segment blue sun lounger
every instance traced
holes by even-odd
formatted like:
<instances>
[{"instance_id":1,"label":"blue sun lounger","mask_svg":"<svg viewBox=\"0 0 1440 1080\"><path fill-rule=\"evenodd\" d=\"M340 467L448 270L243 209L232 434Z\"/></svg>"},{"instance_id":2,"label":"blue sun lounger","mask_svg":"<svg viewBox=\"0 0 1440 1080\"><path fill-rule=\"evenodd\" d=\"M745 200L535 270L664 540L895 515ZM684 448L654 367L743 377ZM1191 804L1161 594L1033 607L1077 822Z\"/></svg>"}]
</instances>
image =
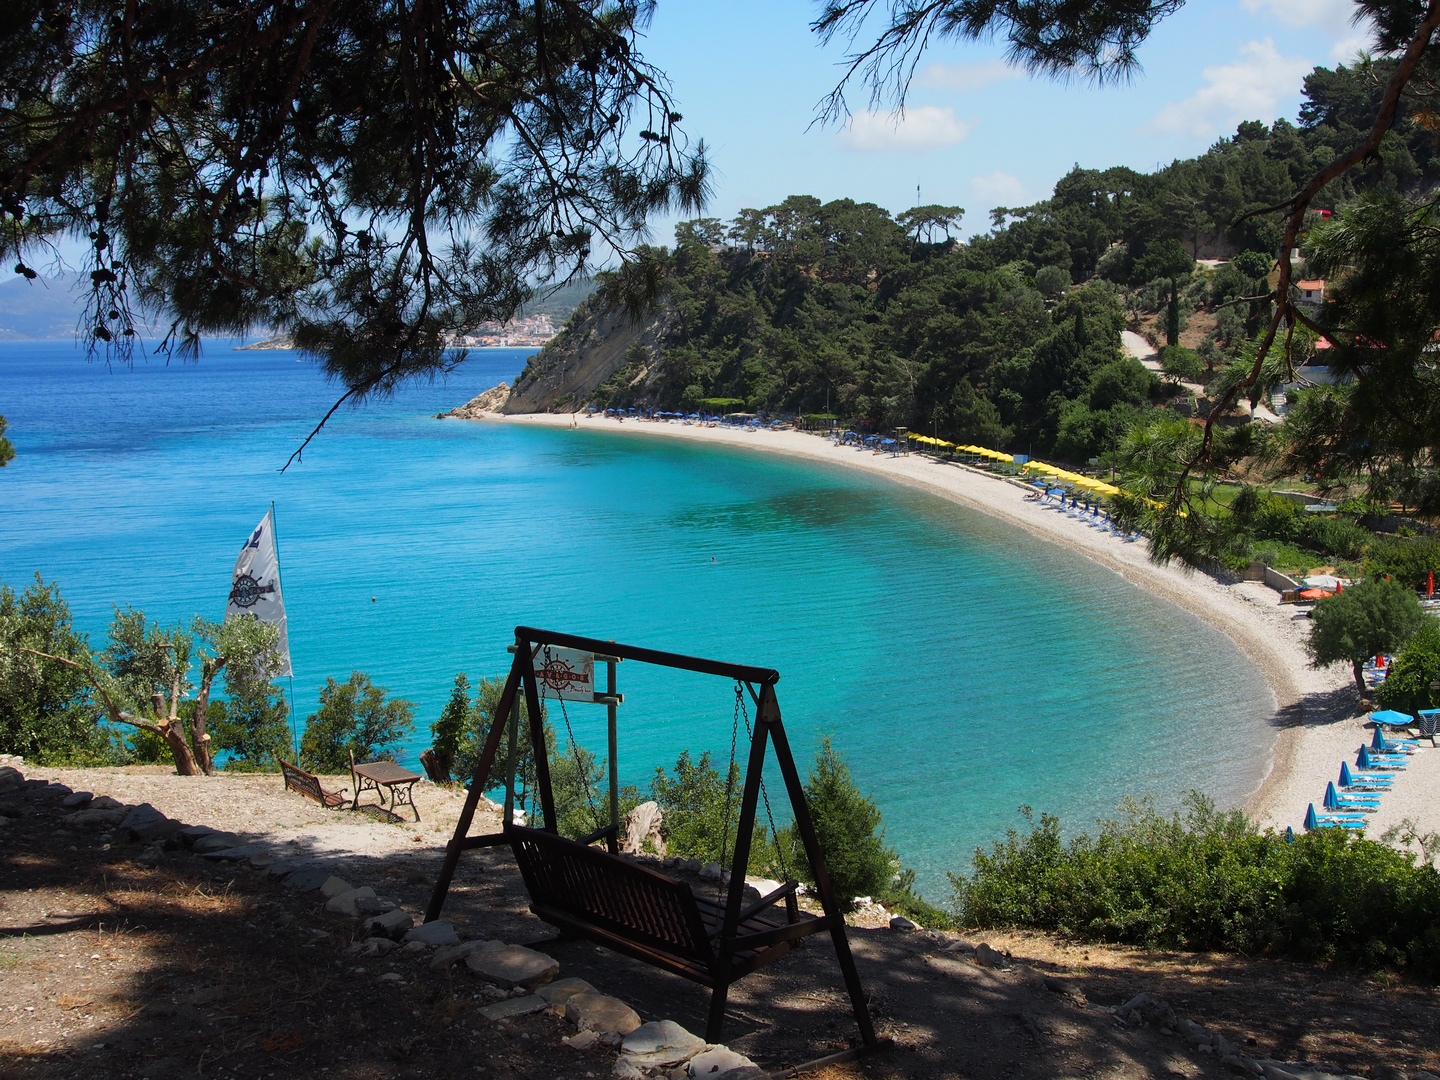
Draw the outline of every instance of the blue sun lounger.
<instances>
[{"instance_id":1,"label":"blue sun lounger","mask_svg":"<svg viewBox=\"0 0 1440 1080\"><path fill-rule=\"evenodd\" d=\"M1370 747L1373 752L1397 754L1402 753L1412 753L1418 746L1418 739L1387 738L1379 726L1374 729Z\"/></svg>"},{"instance_id":2,"label":"blue sun lounger","mask_svg":"<svg viewBox=\"0 0 1440 1080\"><path fill-rule=\"evenodd\" d=\"M1316 814L1313 802L1308 807L1304 825L1307 831L1315 831L1320 828L1333 827L1361 830L1365 829L1365 824L1361 816L1339 815L1330 815L1320 816Z\"/></svg>"},{"instance_id":3,"label":"blue sun lounger","mask_svg":"<svg viewBox=\"0 0 1440 1080\"><path fill-rule=\"evenodd\" d=\"M1328 782L1323 803L1325 810L1335 813L1353 812L1370 813L1377 811L1380 807L1380 796L1375 794L1363 795L1339 795L1333 782Z\"/></svg>"},{"instance_id":4,"label":"blue sun lounger","mask_svg":"<svg viewBox=\"0 0 1440 1080\"><path fill-rule=\"evenodd\" d=\"M1406 761L1403 756L1393 756L1372 754L1367 746L1362 745L1357 756L1357 767L1364 770L1375 769L1397 771L1405 767Z\"/></svg>"},{"instance_id":5,"label":"blue sun lounger","mask_svg":"<svg viewBox=\"0 0 1440 1080\"><path fill-rule=\"evenodd\" d=\"M1340 788L1345 791L1374 791L1383 792L1391 789L1395 778L1389 775L1369 773L1352 774L1349 767L1348 763L1342 762L1339 779Z\"/></svg>"}]
</instances>

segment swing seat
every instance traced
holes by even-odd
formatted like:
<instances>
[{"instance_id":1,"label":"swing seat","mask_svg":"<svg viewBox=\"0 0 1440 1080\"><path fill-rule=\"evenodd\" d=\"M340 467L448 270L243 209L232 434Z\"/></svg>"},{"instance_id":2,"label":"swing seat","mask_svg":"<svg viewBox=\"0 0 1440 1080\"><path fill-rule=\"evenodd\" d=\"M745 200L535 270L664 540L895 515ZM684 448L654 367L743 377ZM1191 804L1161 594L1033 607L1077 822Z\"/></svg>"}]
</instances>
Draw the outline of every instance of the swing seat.
<instances>
[{"instance_id":1,"label":"swing seat","mask_svg":"<svg viewBox=\"0 0 1440 1080\"><path fill-rule=\"evenodd\" d=\"M791 881L740 912L736 933L728 941L724 939L725 906L695 894L690 885L599 849L541 830L513 825L506 830L536 916L567 933L584 938L722 992L735 981L786 954L805 936L831 928L829 918L802 915L795 904L796 882ZM715 1043L720 1038L718 1019L713 1009L707 1039ZM775 921L777 903L785 903L784 921Z\"/></svg>"}]
</instances>

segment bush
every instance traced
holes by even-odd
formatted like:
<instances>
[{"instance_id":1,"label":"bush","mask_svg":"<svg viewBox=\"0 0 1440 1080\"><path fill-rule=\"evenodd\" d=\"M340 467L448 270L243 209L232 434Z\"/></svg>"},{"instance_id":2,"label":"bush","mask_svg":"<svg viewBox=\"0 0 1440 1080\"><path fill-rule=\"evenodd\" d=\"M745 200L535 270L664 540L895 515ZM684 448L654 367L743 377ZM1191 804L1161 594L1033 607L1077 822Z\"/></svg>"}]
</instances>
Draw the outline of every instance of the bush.
<instances>
[{"instance_id":1,"label":"bush","mask_svg":"<svg viewBox=\"0 0 1440 1080\"><path fill-rule=\"evenodd\" d=\"M663 809L662 835L670 855L710 862L719 861L727 865L734 857L743 782L739 764L732 762L723 780L707 752L694 762L686 749L679 756L671 777L658 767L651 786L652 797ZM761 874L774 873L778 855L757 814L747 872Z\"/></svg>"},{"instance_id":2,"label":"bush","mask_svg":"<svg viewBox=\"0 0 1440 1080\"><path fill-rule=\"evenodd\" d=\"M1342 559L1356 559L1363 554L1374 538L1372 533L1350 520L1340 517L1332 517L1320 514L1313 514L1304 516L1300 530L1300 541L1315 549Z\"/></svg>"},{"instance_id":3,"label":"bush","mask_svg":"<svg viewBox=\"0 0 1440 1080\"><path fill-rule=\"evenodd\" d=\"M393 760L398 744L414 729L411 703L402 699L385 700L387 689L372 684L367 674L355 671L343 685L329 677L320 692L318 711L308 717L300 748L303 767L322 773L342 773L349 770L351 751L356 761Z\"/></svg>"},{"instance_id":4,"label":"bush","mask_svg":"<svg viewBox=\"0 0 1440 1080\"><path fill-rule=\"evenodd\" d=\"M1360 693L1363 698L1367 691L1363 678L1363 663L1368 657L1401 650L1427 620L1414 593L1396 582L1382 579L1367 579L1352 587L1318 602L1311 614L1311 633L1305 645L1315 668L1348 661Z\"/></svg>"},{"instance_id":5,"label":"bush","mask_svg":"<svg viewBox=\"0 0 1440 1080\"><path fill-rule=\"evenodd\" d=\"M1205 375L1205 364L1195 352L1181 346L1175 345L1165 347L1160 354L1160 362L1165 375L1177 381L1196 383Z\"/></svg>"},{"instance_id":6,"label":"bush","mask_svg":"<svg viewBox=\"0 0 1440 1080\"><path fill-rule=\"evenodd\" d=\"M896 854L884 845L881 815L875 803L860 792L843 757L834 750L829 737L823 739L805 786L805 793L820 849L837 898L843 906L855 896L880 896L890 887L900 869ZM797 872L809 872L797 832L792 827L786 834Z\"/></svg>"},{"instance_id":7,"label":"bush","mask_svg":"<svg viewBox=\"0 0 1440 1080\"><path fill-rule=\"evenodd\" d=\"M1036 827L1027 807L1022 810L1031 826L1027 836L1013 831L988 854L977 849L970 879L951 875L960 924L979 928L1026 927L1092 940L1151 947L1260 953L1352 965L1367 969L1402 968L1425 978L1440 977L1440 873L1383 844L1328 829L1297 837L1292 844L1270 830L1263 833L1238 810L1220 814L1202 795L1190 793L1186 814L1164 818L1148 803L1125 803L1122 820L1104 823L1098 838L1083 834L1063 843L1057 819L1044 814Z\"/></svg>"},{"instance_id":8,"label":"bush","mask_svg":"<svg viewBox=\"0 0 1440 1080\"><path fill-rule=\"evenodd\" d=\"M1440 576L1440 540L1427 538L1375 537L1365 559L1365 570L1368 577L1390 576L1405 585L1415 588L1423 587L1427 581L1428 574L1433 572Z\"/></svg>"},{"instance_id":9,"label":"bush","mask_svg":"<svg viewBox=\"0 0 1440 1080\"><path fill-rule=\"evenodd\" d=\"M432 747L446 776L453 778L452 770L461 741L467 730L467 721L471 707L468 691L469 687L467 676L462 671L455 678L451 696L438 719L431 725Z\"/></svg>"},{"instance_id":10,"label":"bush","mask_svg":"<svg viewBox=\"0 0 1440 1080\"><path fill-rule=\"evenodd\" d=\"M1383 708L1414 714L1423 709L1436 708L1440 695L1431 687L1440 677L1440 624L1428 619L1391 666L1388 675L1375 691L1377 699Z\"/></svg>"},{"instance_id":11,"label":"bush","mask_svg":"<svg viewBox=\"0 0 1440 1080\"><path fill-rule=\"evenodd\" d=\"M92 707L90 685L82 672L57 661L36 657L21 650L27 648L81 663L90 657L86 637L74 631L68 606L55 584L45 585L37 573L34 583L20 595L0 584L0 752L16 754L41 765L105 763L110 743L97 721L97 711Z\"/></svg>"}]
</instances>

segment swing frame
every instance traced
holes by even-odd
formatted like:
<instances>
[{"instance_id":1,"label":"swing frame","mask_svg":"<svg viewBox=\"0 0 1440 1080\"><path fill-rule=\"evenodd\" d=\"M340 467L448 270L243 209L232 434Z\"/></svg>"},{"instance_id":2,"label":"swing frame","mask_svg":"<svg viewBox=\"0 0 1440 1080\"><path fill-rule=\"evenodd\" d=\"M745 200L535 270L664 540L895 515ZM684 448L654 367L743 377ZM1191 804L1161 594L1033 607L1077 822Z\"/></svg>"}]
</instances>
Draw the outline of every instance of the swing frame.
<instances>
[{"instance_id":1,"label":"swing frame","mask_svg":"<svg viewBox=\"0 0 1440 1080\"><path fill-rule=\"evenodd\" d=\"M531 910L568 933L580 935L713 988L706 1040L719 1043L729 985L767 961L755 961L745 940L772 939L786 951L803 937L828 930L861 1037L861 1045L798 1068L845 1061L893 1044L877 1037L848 940L844 915L837 903L783 724L775 692L780 673L771 669L728 663L523 626L516 627L512 665L425 915L426 923L439 918L461 855L470 849L506 845L518 847L532 831L514 826L508 799L501 833L469 836L474 815L521 694L526 702L529 733L545 833L559 837L541 710L539 685L533 660L536 650L547 645L731 679L745 686L756 706L727 896L718 932L710 937L715 959L710 970L685 969L644 949L631 948L610 929L584 925L573 918L558 920L536 902ZM767 747L772 747L791 803L796 829L811 867L823 915L757 936L752 918L765 903L743 910L745 884ZM617 874L632 874L641 868L615 854L615 823L577 842L587 863L600 868L613 866ZM690 895L689 887L648 869L643 872ZM793 905L794 881L765 899L772 902L784 892L788 907ZM608 852L588 846L602 839L608 840Z\"/></svg>"}]
</instances>

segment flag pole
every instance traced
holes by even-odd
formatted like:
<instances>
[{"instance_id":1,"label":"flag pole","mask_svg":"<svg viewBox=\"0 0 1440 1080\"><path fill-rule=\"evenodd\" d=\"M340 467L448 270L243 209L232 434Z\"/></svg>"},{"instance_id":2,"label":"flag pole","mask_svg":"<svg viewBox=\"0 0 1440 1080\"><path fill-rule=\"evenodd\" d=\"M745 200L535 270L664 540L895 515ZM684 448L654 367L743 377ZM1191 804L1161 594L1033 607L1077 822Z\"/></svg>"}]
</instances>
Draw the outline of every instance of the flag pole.
<instances>
[{"instance_id":1,"label":"flag pole","mask_svg":"<svg viewBox=\"0 0 1440 1080\"><path fill-rule=\"evenodd\" d=\"M292 733L292 751L296 765L300 765L298 746L298 731L296 725L296 714L294 701L293 680L293 663L288 677L290 705L290 725ZM281 579L278 532L275 513L275 504L272 499L270 506L270 511L272 526L272 538L275 546L277 579Z\"/></svg>"}]
</instances>

